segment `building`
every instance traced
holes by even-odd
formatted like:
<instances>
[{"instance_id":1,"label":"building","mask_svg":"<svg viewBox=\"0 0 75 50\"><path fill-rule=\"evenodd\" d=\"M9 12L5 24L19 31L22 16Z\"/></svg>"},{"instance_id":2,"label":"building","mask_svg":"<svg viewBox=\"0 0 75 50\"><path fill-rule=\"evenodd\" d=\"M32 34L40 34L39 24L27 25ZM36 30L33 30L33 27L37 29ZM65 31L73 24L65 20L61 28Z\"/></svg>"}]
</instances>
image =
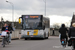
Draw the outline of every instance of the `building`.
<instances>
[{"instance_id":1,"label":"building","mask_svg":"<svg viewBox=\"0 0 75 50\"><path fill-rule=\"evenodd\" d=\"M74 13L71 21L71 27L73 22L74 24L75 20L75 15Z\"/></svg>"}]
</instances>

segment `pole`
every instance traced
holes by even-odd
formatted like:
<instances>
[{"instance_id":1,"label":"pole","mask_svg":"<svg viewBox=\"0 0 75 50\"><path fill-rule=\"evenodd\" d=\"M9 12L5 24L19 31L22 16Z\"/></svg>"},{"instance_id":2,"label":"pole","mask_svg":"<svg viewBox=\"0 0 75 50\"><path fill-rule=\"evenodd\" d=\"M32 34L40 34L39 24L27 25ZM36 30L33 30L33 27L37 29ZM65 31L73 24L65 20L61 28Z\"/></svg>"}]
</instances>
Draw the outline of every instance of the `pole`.
<instances>
[{"instance_id":1,"label":"pole","mask_svg":"<svg viewBox=\"0 0 75 50\"><path fill-rule=\"evenodd\" d=\"M11 4L12 6L12 26L14 26L14 4L12 2L6 1L6 2Z\"/></svg>"},{"instance_id":2,"label":"pole","mask_svg":"<svg viewBox=\"0 0 75 50\"><path fill-rule=\"evenodd\" d=\"M46 15L46 0L43 0L45 4L45 17Z\"/></svg>"},{"instance_id":3,"label":"pole","mask_svg":"<svg viewBox=\"0 0 75 50\"><path fill-rule=\"evenodd\" d=\"M46 0L45 1L45 17L46 15Z\"/></svg>"}]
</instances>

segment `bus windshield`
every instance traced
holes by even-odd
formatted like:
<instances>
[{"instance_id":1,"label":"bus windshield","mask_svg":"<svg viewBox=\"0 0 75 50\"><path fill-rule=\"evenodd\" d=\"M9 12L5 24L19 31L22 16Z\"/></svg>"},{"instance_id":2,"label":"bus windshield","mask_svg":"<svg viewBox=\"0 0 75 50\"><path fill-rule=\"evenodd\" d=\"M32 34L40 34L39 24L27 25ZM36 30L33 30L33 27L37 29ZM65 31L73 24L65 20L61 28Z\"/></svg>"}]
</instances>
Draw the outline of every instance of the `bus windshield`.
<instances>
[{"instance_id":1,"label":"bus windshield","mask_svg":"<svg viewBox=\"0 0 75 50\"><path fill-rule=\"evenodd\" d=\"M42 29L42 21L41 23L40 19L31 19L27 18L29 19L24 19L25 23L24 21L23 29Z\"/></svg>"}]
</instances>

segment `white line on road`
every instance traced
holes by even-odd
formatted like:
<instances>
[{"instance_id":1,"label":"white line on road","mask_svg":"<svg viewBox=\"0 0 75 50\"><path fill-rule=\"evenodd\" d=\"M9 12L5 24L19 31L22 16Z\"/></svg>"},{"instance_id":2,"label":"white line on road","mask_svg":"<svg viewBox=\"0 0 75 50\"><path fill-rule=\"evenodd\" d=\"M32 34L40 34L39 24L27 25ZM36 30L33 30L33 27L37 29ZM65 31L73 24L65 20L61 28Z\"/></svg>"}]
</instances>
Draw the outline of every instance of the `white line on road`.
<instances>
[{"instance_id":1,"label":"white line on road","mask_svg":"<svg viewBox=\"0 0 75 50\"><path fill-rule=\"evenodd\" d=\"M57 49L61 48L68 49L72 49L72 47L70 47L66 46L65 48L61 46L54 46L52 47Z\"/></svg>"}]
</instances>

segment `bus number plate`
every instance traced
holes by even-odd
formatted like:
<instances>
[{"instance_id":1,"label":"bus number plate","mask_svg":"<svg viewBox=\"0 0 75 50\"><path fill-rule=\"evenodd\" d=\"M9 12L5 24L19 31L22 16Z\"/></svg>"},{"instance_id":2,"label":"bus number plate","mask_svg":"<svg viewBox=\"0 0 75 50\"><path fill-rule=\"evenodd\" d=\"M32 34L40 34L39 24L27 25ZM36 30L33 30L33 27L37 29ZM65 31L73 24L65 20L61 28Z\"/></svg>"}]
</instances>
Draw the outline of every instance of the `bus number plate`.
<instances>
[{"instance_id":1,"label":"bus number plate","mask_svg":"<svg viewBox=\"0 0 75 50\"><path fill-rule=\"evenodd\" d=\"M32 35L31 37L33 37Z\"/></svg>"}]
</instances>

